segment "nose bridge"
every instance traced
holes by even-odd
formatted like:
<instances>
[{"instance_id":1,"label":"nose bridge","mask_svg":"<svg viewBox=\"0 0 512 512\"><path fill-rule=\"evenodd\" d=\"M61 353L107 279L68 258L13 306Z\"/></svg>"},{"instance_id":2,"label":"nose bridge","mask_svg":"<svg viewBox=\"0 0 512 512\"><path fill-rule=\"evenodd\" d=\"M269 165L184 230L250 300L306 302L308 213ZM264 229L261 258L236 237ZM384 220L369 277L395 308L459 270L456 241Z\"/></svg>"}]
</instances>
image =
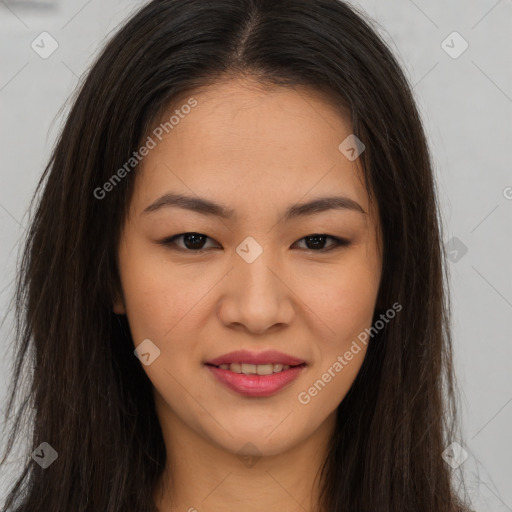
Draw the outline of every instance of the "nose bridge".
<instances>
[{"instance_id":1,"label":"nose bridge","mask_svg":"<svg viewBox=\"0 0 512 512\"><path fill-rule=\"evenodd\" d=\"M240 243L236 250L237 253L235 279L239 279L242 286L246 288L245 293L257 295L261 293L265 295L267 300L272 300L277 288L275 283L276 277L271 268L276 266L276 261L272 254L270 249L264 247L254 238L249 236Z\"/></svg>"},{"instance_id":2,"label":"nose bridge","mask_svg":"<svg viewBox=\"0 0 512 512\"><path fill-rule=\"evenodd\" d=\"M290 321L290 315L293 309L286 298L288 288L283 284L284 279L278 277L280 266L269 249L267 250L252 237L247 237L236 249L236 256L234 262L234 271L230 274L234 284L230 287L232 295L229 301L231 305L226 311L230 311L229 321L243 324L252 331L262 332L277 323L286 323Z\"/></svg>"}]
</instances>

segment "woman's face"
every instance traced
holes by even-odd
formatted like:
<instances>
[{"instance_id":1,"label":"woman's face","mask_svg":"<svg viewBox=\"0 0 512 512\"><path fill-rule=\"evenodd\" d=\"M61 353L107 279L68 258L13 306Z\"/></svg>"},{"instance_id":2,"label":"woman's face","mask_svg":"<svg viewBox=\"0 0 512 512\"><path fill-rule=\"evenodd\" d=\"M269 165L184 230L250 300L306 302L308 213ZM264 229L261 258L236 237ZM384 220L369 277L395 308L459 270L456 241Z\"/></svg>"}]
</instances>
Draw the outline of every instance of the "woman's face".
<instances>
[{"instance_id":1,"label":"woman's face","mask_svg":"<svg viewBox=\"0 0 512 512\"><path fill-rule=\"evenodd\" d=\"M347 158L338 146L351 134L351 128L320 95L306 89L279 88L263 91L244 81L233 80L201 91L185 99L165 119L176 113L173 124L149 134L153 140L137 175L135 191L121 239L118 258L123 297L117 301L113 310L127 315L136 348L144 339L142 365L154 386L155 402L165 435L187 436L232 453L274 455L288 450L321 433L325 437L334 424L335 411L352 384L362 364L367 347L357 337L371 325L381 274L380 227L376 205L369 203L357 160ZM340 198L328 205L309 208L302 206L323 197ZM160 199L167 195L190 197L176 201ZM198 198L218 206L199 206ZM336 238L348 241L348 245L336 245Z\"/></svg>"}]
</instances>

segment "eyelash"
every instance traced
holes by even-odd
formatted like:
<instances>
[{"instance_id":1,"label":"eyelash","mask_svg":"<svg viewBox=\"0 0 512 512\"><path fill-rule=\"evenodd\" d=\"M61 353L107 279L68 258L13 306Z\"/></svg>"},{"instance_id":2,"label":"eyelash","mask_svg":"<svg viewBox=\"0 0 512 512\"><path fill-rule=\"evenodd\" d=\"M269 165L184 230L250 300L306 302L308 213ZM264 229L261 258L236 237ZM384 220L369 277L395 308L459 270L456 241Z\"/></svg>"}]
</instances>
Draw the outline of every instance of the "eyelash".
<instances>
[{"instance_id":1,"label":"eyelash","mask_svg":"<svg viewBox=\"0 0 512 512\"><path fill-rule=\"evenodd\" d=\"M214 240L201 233L193 232L184 232L186 233L177 234L166 238L159 242L160 244L170 248L170 249L182 252L195 253L203 253L213 248L193 250L176 246L175 241L176 240L185 236L186 235L197 235L205 237L209 240ZM326 253L338 248L347 247L352 244L348 240L326 234L314 233L315 234L308 235L298 240L298 242L311 237L323 237L332 239L335 243L327 248L317 250L313 249L303 249L315 253Z\"/></svg>"}]
</instances>

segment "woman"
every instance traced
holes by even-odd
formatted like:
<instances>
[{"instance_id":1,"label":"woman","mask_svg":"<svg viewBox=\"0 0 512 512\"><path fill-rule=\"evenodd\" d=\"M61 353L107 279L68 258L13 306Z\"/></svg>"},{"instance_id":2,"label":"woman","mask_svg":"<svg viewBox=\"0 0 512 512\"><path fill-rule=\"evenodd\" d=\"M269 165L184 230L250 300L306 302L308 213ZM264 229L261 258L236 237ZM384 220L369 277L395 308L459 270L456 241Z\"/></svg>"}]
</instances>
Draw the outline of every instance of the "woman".
<instances>
[{"instance_id":1,"label":"woman","mask_svg":"<svg viewBox=\"0 0 512 512\"><path fill-rule=\"evenodd\" d=\"M451 469L442 456L456 432L447 293L444 289L443 256L432 168L425 137L409 85L392 54L360 12L337 0L152 1L135 14L106 46L81 87L40 184L42 190L26 244L17 287L18 341L15 377L7 414L13 409L24 367L33 349L33 385L18 414L34 409L32 441L27 464L4 505L21 511L229 511L242 508L253 511L469 511L451 488ZM11 445L19 434L19 416L10 437Z\"/></svg>"}]
</instances>

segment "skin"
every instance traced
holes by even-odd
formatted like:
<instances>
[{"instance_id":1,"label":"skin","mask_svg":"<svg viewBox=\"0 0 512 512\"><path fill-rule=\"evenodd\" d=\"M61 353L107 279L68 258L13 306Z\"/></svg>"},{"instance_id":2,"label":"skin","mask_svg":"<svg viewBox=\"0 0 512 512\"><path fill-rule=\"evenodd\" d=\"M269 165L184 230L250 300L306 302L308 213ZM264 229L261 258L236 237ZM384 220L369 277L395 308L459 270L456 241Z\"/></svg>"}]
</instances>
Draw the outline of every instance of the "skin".
<instances>
[{"instance_id":1,"label":"skin","mask_svg":"<svg viewBox=\"0 0 512 512\"><path fill-rule=\"evenodd\" d=\"M155 402L166 445L168 466L153 495L160 512L189 511L312 511L318 501L318 480L314 480L326 455L329 437L335 427L335 411L351 386L363 362L366 346L307 404L300 403L297 396L312 386L350 347L358 334L371 326L381 275L380 222L376 204L369 203L358 160L349 161L337 148L352 131L350 125L328 101L311 89L262 88L247 79L232 79L190 94L199 102L143 159L119 247L118 260L122 289L113 311L127 315L135 345L149 338L160 350L160 356L143 368L154 385ZM307 367L297 379L272 397L258 398L242 396L219 383L203 363L223 354L243 348L259 352L271 348L306 360ZM207 198L235 210L235 219L219 219L172 206L145 213L144 209L169 191ZM335 209L283 222L279 220L288 206L328 195L346 196L358 202L367 214L347 209ZM191 232L207 235L203 254L194 253L194 243L180 238L174 242L180 251L158 243L167 237ZM250 235L264 249L260 257L248 264L235 250ZM335 242L328 237L317 249L303 238L318 233L348 239L351 245L322 252ZM254 459L242 459L238 453L243 448Z\"/></svg>"}]
</instances>

